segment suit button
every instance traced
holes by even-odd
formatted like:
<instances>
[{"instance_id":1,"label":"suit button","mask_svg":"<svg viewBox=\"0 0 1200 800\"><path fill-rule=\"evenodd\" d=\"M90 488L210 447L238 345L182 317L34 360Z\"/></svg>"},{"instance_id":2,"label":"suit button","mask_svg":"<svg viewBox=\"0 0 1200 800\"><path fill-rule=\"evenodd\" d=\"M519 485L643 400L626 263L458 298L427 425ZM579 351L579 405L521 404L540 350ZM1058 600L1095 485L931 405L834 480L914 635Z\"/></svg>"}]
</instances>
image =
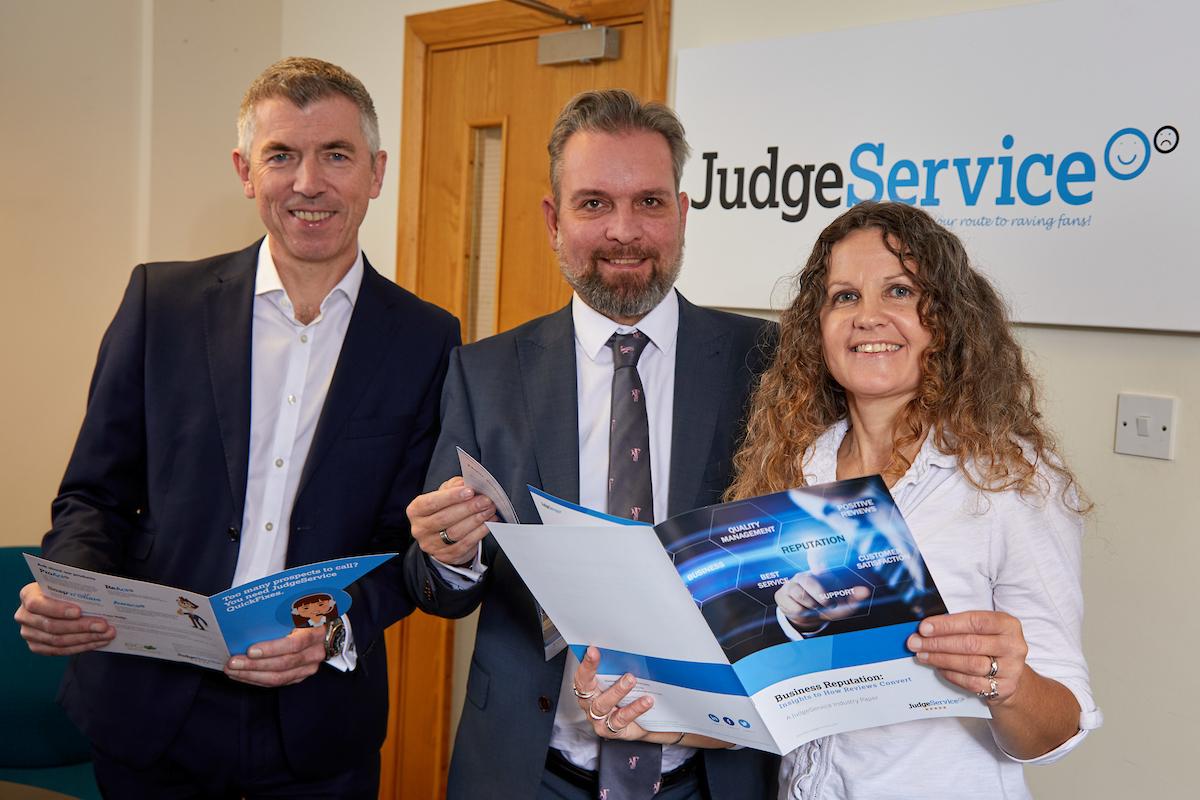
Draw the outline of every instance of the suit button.
<instances>
[{"instance_id":1,"label":"suit button","mask_svg":"<svg viewBox=\"0 0 1200 800\"><path fill-rule=\"evenodd\" d=\"M549 712L551 707L551 702L548 697L543 695L539 697L537 701L539 709L543 712Z\"/></svg>"},{"instance_id":2,"label":"suit button","mask_svg":"<svg viewBox=\"0 0 1200 800\"><path fill-rule=\"evenodd\" d=\"M240 532L238 528L234 526L230 526L227 530L227 534L230 540L236 542L239 538Z\"/></svg>"}]
</instances>

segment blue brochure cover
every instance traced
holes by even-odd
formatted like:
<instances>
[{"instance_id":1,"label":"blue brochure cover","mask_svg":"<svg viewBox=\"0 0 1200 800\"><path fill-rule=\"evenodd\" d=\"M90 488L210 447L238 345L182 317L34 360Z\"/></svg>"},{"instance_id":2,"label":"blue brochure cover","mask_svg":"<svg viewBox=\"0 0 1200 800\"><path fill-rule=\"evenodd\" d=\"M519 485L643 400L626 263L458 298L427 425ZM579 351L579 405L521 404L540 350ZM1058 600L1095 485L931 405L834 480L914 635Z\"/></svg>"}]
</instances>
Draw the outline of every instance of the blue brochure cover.
<instances>
[{"instance_id":1,"label":"blue brochure cover","mask_svg":"<svg viewBox=\"0 0 1200 800\"><path fill-rule=\"evenodd\" d=\"M686 512L660 523L655 529L685 585L731 663L771 646L802 638L777 610L776 593L789 579L807 572L823 587L826 602L843 601L846 617L803 635L804 639L916 622L928 616L946 613L945 605L906 524L880 476L874 475L730 502ZM902 640L915 628L915 624L894 633Z\"/></svg>"},{"instance_id":2,"label":"blue brochure cover","mask_svg":"<svg viewBox=\"0 0 1200 800\"><path fill-rule=\"evenodd\" d=\"M295 628L320 625L348 612L352 601L345 589L358 579L395 556L391 553L343 558L293 568L229 589L210 598L216 620L231 654L243 653L253 643L283 636Z\"/></svg>"},{"instance_id":3,"label":"blue brochure cover","mask_svg":"<svg viewBox=\"0 0 1200 800\"><path fill-rule=\"evenodd\" d=\"M85 616L100 616L112 623L117 635L102 651L184 662L220 671L231 655L244 653L254 643L283 637L298 627L320 626L350 610L352 597L345 589L397 553L347 557L293 568L237 586L209 597L188 590L94 572L25 554L32 573L45 595L78 605Z\"/></svg>"}]
</instances>

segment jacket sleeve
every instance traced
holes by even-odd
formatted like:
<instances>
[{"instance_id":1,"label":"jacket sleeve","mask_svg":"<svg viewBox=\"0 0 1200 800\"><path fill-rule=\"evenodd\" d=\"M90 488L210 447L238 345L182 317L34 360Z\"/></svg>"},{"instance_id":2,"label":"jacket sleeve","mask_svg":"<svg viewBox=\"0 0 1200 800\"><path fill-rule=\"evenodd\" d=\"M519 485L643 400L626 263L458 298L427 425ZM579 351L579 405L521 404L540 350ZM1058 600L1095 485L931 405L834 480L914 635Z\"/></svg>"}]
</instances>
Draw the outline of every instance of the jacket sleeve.
<instances>
[{"instance_id":1,"label":"jacket sleeve","mask_svg":"<svg viewBox=\"0 0 1200 800\"><path fill-rule=\"evenodd\" d=\"M425 482L425 492L434 490L446 480L460 474L456 447L460 447L477 458L479 454L469 393L459 351L455 350L451 355L441 405L441 430ZM448 618L458 618L468 615L480 605L490 583L488 570L473 586L465 588L453 587L440 578L435 567L414 541L405 556L404 574L405 582L418 607L427 613Z\"/></svg>"},{"instance_id":2,"label":"jacket sleeve","mask_svg":"<svg viewBox=\"0 0 1200 800\"><path fill-rule=\"evenodd\" d=\"M126 553L139 547L137 517L146 507L146 436L144 418L144 358L146 283L146 266L140 265L134 270L121 303L102 340L89 391L85 417L56 499L52 503L52 528L42 541L46 558L98 571L121 573Z\"/></svg>"},{"instance_id":3,"label":"jacket sleeve","mask_svg":"<svg viewBox=\"0 0 1200 800\"><path fill-rule=\"evenodd\" d=\"M438 346L437 365L421 400L412 432L405 444L405 455L371 535L368 552L399 552L399 556L362 579L350 592L358 591L354 607L349 613L353 626L355 640L360 648L378 641L387 627L411 613L414 607L412 594L404 580L404 555L412 543L411 531L406 512L407 506L420 491L439 432L438 405L442 392L449 357L460 342L456 320L447 316L454 324L447 324Z\"/></svg>"}]
</instances>

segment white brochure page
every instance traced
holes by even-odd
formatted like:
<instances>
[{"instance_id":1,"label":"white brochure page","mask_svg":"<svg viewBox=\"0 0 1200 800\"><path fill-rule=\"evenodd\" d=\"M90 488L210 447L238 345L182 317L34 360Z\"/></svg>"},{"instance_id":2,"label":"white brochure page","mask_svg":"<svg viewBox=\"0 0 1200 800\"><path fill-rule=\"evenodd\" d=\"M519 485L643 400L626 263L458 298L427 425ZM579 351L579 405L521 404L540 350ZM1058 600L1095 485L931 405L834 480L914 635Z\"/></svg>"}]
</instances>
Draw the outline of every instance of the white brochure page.
<instances>
[{"instance_id":1,"label":"white brochure page","mask_svg":"<svg viewBox=\"0 0 1200 800\"><path fill-rule=\"evenodd\" d=\"M545 519L548 505L573 518L583 516L590 525L510 525L492 522L487 525L540 604L553 617L567 642L669 660L728 665L726 658L650 525L604 523L596 513L535 494L535 503ZM778 753L778 747L749 699L743 695L719 694L640 678L629 699L649 694L656 705L639 720L647 729L698 733ZM602 670L598 677L605 686L620 676Z\"/></svg>"},{"instance_id":2,"label":"white brochure page","mask_svg":"<svg viewBox=\"0 0 1200 800\"><path fill-rule=\"evenodd\" d=\"M117 577L59 564L26 554L26 559L37 582L47 596L73 603L81 608L83 615L103 617L116 629L116 638L100 650L104 651L154 657L220 670L230 657L208 597L158 584Z\"/></svg>"},{"instance_id":3,"label":"white brochure page","mask_svg":"<svg viewBox=\"0 0 1200 800\"><path fill-rule=\"evenodd\" d=\"M506 523L520 523L510 499L501 486L487 469L474 458L460 447L456 447L460 465L460 470L466 486L492 500L496 507L498 516Z\"/></svg>"},{"instance_id":4,"label":"white brochure page","mask_svg":"<svg viewBox=\"0 0 1200 800\"><path fill-rule=\"evenodd\" d=\"M650 525L515 525L487 523L491 531L540 604L555 621L567 641L660 658L727 664L726 658Z\"/></svg>"}]
</instances>

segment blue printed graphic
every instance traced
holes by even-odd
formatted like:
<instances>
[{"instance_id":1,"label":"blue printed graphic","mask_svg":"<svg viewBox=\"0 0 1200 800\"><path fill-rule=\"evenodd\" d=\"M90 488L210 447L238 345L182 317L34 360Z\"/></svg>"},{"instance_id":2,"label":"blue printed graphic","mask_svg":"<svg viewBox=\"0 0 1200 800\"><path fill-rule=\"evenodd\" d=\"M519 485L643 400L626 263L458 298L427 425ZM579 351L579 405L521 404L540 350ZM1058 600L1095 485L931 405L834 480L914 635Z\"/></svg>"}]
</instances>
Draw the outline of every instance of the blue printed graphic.
<instances>
[{"instance_id":1,"label":"blue printed graphic","mask_svg":"<svg viewBox=\"0 0 1200 800\"><path fill-rule=\"evenodd\" d=\"M732 664L759 651L804 635L812 641L834 634L886 627L945 612L945 607L911 535L880 477L872 476L718 505L682 514L655 527L684 584ZM786 600L796 596L815 597L821 606L820 615L798 621L787 630L776 611L783 607L780 592ZM790 604L783 612L786 621L793 608Z\"/></svg>"},{"instance_id":2,"label":"blue printed graphic","mask_svg":"<svg viewBox=\"0 0 1200 800\"><path fill-rule=\"evenodd\" d=\"M1145 133L1135 128L1125 128L1113 134L1106 145L1104 157L1106 167L1111 175L1119 180L1129 180L1135 178L1143 172L1149 163L1151 154L1150 142Z\"/></svg>"},{"instance_id":3,"label":"blue printed graphic","mask_svg":"<svg viewBox=\"0 0 1200 800\"><path fill-rule=\"evenodd\" d=\"M234 587L210 598L218 626L231 654L242 654L253 643L284 637L293 629L307 625L320 625L348 612L352 598L344 589L397 554L387 554L348 557L294 568Z\"/></svg>"},{"instance_id":4,"label":"blue printed graphic","mask_svg":"<svg viewBox=\"0 0 1200 800\"><path fill-rule=\"evenodd\" d=\"M717 694L749 697L786 678L837 669L854 667L911 657L904 643L917 627L916 621L900 624L775 645L747 656L734 665L694 662L652 657L601 648L598 673L608 675L633 674L636 678ZM586 650L586 645L570 644L572 650L581 661ZM710 719L716 723L719 719L710 713ZM739 721L746 728L750 724Z\"/></svg>"}]
</instances>

